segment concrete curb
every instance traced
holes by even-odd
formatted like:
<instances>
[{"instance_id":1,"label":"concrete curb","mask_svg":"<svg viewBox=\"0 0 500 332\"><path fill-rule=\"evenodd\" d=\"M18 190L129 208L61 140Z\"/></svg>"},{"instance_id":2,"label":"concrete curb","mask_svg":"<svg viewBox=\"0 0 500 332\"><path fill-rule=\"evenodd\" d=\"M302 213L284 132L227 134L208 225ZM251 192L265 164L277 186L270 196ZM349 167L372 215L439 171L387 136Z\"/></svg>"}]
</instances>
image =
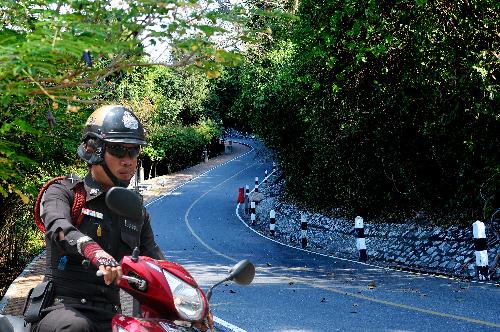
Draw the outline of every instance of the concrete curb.
<instances>
[{"instance_id":1,"label":"concrete curb","mask_svg":"<svg viewBox=\"0 0 500 332\"><path fill-rule=\"evenodd\" d=\"M36 270L36 266L41 259L45 257L45 249L31 261L17 278L13 281L11 285L8 289L4 296L0 301L0 313L4 313L4 310L8 304L10 299L14 298L18 291L19 285L21 284L21 280L23 279L31 273Z\"/></svg>"}]
</instances>

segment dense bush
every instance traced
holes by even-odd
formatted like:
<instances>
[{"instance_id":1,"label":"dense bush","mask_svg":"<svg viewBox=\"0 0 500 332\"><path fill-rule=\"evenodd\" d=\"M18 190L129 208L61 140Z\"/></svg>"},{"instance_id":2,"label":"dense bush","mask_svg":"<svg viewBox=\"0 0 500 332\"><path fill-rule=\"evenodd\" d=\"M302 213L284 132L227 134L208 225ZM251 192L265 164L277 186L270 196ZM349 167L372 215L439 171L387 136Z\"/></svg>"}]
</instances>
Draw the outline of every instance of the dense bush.
<instances>
[{"instance_id":1,"label":"dense bush","mask_svg":"<svg viewBox=\"0 0 500 332\"><path fill-rule=\"evenodd\" d=\"M213 156L221 152L218 142L222 132L220 126L215 125L212 121L207 121L194 126L187 127L177 126L162 127L149 137L149 144L144 150L145 158L143 167L151 175L161 175L177 171L186 167L194 165L203 160L203 153L206 148L210 156Z\"/></svg>"},{"instance_id":2,"label":"dense bush","mask_svg":"<svg viewBox=\"0 0 500 332\"><path fill-rule=\"evenodd\" d=\"M75 163L76 155L76 150L84 121L91 110L83 110L79 112L72 112L61 108L54 109L52 104L48 104L41 98L26 98L18 97L12 106L4 107L1 115L2 125L0 129L0 161L2 165L3 180L1 184L5 189L0 189L0 243L0 267L22 264L26 260L43 247L43 237L36 227L33 218L33 203L42 184L47 180L55 176L86 169L83 163ZM48 123L46 116L49 109L56 122Z\"/></svg>"},{"instance_id":3,"label":"dense bush","mask_svg":"<svg viewBox=\"0 0 500 332\"><path fill-rule=\"evenodd\" d=\"M274 43L265 54L245 66L238 78L240 90L233 103L252 124L253 129L275 150L287 179L288 192L296 198L319 208L343 207L353 214L406 217L424 210L439 217L467 220L479 218L500 205L500 163L498 151L500 126L498 78L500 74L498 27L500 4L491 0L449 2L403 1L323 1L303 0L297 14L300 18L289 35Z\"/></svg>"}]
</instances>

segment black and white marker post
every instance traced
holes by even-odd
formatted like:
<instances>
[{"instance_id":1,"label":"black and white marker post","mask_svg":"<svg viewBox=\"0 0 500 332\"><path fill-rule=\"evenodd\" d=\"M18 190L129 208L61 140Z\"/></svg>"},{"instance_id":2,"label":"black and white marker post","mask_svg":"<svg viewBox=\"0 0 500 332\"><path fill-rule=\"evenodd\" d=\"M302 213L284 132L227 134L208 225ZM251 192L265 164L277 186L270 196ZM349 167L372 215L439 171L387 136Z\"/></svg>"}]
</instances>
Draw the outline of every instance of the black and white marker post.
<instances>
[{"instance_id":1,"label":"black and white marker post","mask_svg":"<svg viewBox=\"0 0 500 332\"><path fill-rule=\"evenodd\" d=\"M486 236L485 225L482 221L477 220L473 225L474 248L475 248L476 261L477 275L479 280L489 280L488 263L487 243Z\"/></svg>"},{"instance_id":2,"label":"black and white marker post","mask_svg":"<svg viewBox=\"0 0 500 332\"><path fill-rule=\"evenodd\" d=\"M276 168L276 164L277 163L273 162L273 166L272 171L275 172Z\"/></svg>"},{"instance_id":3,"label":"black and white marker post","mask_svg":"<svg viewBox=\"0 0 500 332\"><path fill-rule=\"evenodd\" d=\"M254 191L256 192L260 192L258 191L259 185L259 178L257 177L255 177L255 187Z\"/></svg>"},{"instance_id":4,"label":"black and white marker post","mask_svg":"<svg viewBox=\"0 0 500 332\"><path fill-rule=\"evenodd\" d=\"M270 210L270 226L269 224L270 230L270 234L273 238L275 235L275 212L274 210Z\"/></svg>"},{"instance_id":5,"label":"black and white marker post","mask_svg":"<svg viewBox=\"0 0 500 332\"><path fill-rule=\"evenodd\" d=\"M245 213L248 214L249 210L249 185L245 185Z\"/></svg>"},{"instance_id":6,"label":"black and white marker post","mask_svg":"<svg viewBox=\"0 0 500 332\"><path fill-rule=\"evenodd\" d=\"M301 244L302 248L306 248L307 246L307 220L305 214L301 214Z\"/></svg>"},{"instance_id":7,"label":"black and white marker post","mask_svg":"<svg viewBox=\"0 0 500 332\"><path fill-rule=\"evenodd\" d=\"M253 200L251 203L250 211L251 215L251 224L253 225L255 224L256 216L256 204Z\"/></svg>"},{"instance_id":8,"label":"black and white marker post","mask_svg":"<svg viewBox=\"0 0 500 332\"><path fill-rule=\"evenodd\" d=\"M367 255L365 238L363 218L359 216L358 215L355 219L355 230L357 239L356 240L356 246L359 252L359 260L365 262L367 261Z\"/></svg>"},{"instance_id":9,"label":"black and white marker post","mask_svg":"<svg viewBox=\"0 0 500 332\"><path fill-rule=\"evenodd\" d=\"M267 184L268 172L266 168L265 172L264 183Z\"/></svg>"}]
</instances>

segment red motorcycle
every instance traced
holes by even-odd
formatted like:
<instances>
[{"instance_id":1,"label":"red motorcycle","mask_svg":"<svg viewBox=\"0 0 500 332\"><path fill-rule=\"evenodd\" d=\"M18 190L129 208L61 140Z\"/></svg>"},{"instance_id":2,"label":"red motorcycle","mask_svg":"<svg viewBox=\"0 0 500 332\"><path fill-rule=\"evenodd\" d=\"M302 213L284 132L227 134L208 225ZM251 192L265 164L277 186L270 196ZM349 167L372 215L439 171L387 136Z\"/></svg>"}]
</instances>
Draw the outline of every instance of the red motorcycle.
<instances>
[{"instance_id":1,"label":"red motorcycle","mask_svg":"<svg viewBox=\"0 0 500 332\"><path fill-rule=\"evenodd\" d=\"M125 256L121 263L123 275L117 285L131 295L140 304L140 314L136 316L127 316L117 313L112 320L112 326L113 332L159 331L193 331L202 326L213 328L213 323L211 319L208 302L215 287L227 281L234 281L241 285L247 285L251 283L255 274L255 266L247 260L243 260L236 264L229 272L228 277L214 285L205 294L187 270L177 263L153 259L145 256L139 256L139 251L137 247L131 256ZM139 197L132 190L116 187L108 191L106 198L107 205L114 211L119 214L130 217L134 220L142 220L142 204Z\"/></svg>"},{"instance_id":2,"label":"red motorcycle","mask_svg":"<svg viewBox=\"0 0 500 332\"><path fill-rule=\"evenodd\" d=\"M140 313L138 317L116 314L112 320L112 326L113 332L158 331L193 331L203 325L207 327L211 325L209 317L209 307L208 302L211 296L213 288L222 283L231 280L244 285L248 284L252 281L255 271L254 265L247 260L241 261L232 268L228 277L210 288L206 295L201 289L191 275L180 265L173 262L155 260L145 256L135 256L125 256L121 264L123 275L117 285L133 296L140 303Z\"/></svg>"}]
</instances>

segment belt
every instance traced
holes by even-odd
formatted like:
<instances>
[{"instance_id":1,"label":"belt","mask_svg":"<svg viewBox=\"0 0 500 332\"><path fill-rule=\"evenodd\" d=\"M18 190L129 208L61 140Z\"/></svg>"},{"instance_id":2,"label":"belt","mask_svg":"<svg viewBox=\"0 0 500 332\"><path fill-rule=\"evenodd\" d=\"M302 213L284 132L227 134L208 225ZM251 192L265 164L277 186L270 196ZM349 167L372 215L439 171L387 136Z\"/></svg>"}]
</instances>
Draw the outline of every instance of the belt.
<instances>
[{"instance_id":1,"label":"belt","mask_svg":"<svg viewBox=\"0 0 500 332\"><path fill-rule=\"evenodd\" d=\"M95 301L84 298L79 298L63 296L55 296L53 305L64 304L73 305L86 306L101 309L110 312L117 313L121 313L121 308L120 304L115 304L107 302L99 301Z\"/></svg>"}]
</instances>

